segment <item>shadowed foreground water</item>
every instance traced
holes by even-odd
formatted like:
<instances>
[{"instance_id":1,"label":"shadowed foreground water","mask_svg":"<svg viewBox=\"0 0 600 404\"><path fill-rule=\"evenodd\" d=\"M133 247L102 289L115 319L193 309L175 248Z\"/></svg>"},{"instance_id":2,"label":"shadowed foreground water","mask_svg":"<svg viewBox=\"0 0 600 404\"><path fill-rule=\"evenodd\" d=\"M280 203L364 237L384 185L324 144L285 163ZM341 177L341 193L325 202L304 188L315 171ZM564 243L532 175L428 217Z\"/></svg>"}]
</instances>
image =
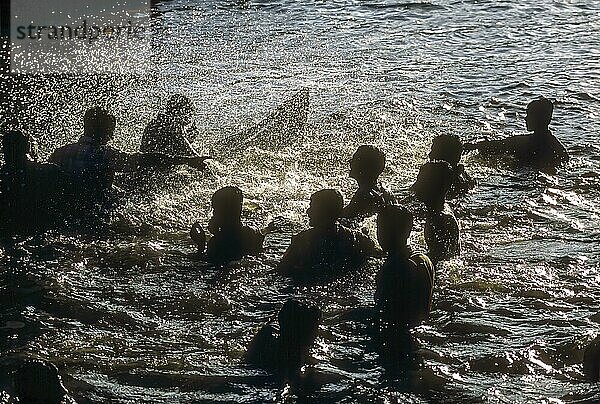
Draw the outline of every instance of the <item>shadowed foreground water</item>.
<instances>
[{"instance_id":1,"label":"shadowed foreground water","mask_svg":"<svg viewBox=\"0 0 600 404\"><path fill-rule=\"evenodd\" d=\"M41 156L80 135L83 110L97 103L106 105L118 116L117 146L129 151L137 150L143 128L172 92L188 93L198 105L197 122L207 141L197 146L219 157L204 174L181 168L168 173L117 180L125 195L111 225L99 234L50 233L20 241L2 251L0 283L0 349L48 358L59 367L69 388L81 402L262 402L266 401L365 402L589 402L600 400L598 386L582 382L582 349L600 329L600 147L600 51L597 45L600 22L600 2L548 1L537 3L472 1L394 2L199 2L179 0L162 4L148 77L20 77L20 87L10 95L23 101L24 110L16 116L23 128L39 138ZM306 210L310 193L322 187L340 187L349 199L356 186L347 177L349 158L359 144L373 143L385 150L389 162L382 178L395 193L403 194L424 161L433 136L444 133L459 134L465 141L524 131L524 106L540 93L557 101L552 129L568 148L573 161L554 176L484 164L475 154L466 159L467 169L480 183L473 193L453 203L463 231L463 255L439 268L431 320L416 333L426 351L424 368L410 378L395 381L387 376L374 351L367 313L373 303L374 275L381 262L374 260L358 273L322 287L296 287L270 273L294 233L307 225ZM259 371L241 364L242 353L258 327L273 316L289 295L311 299L323 307L324 319L314 353L319 382L302 390L282 391ZM284 226L282 233L267 236L265 253L217 271L193 260L188 231L193 220L208 221L210 194L223 185L241 186L246 196L244 220L260 227L275 219ZM233 153L219 146L222 139L252 125L301 86L311 88L310 122L303 136L258 139L253 146ZM413 233L413 244L423 246L422 235ZM364 224L373 232L373 221Z\"/></svg>"}]
</instances>

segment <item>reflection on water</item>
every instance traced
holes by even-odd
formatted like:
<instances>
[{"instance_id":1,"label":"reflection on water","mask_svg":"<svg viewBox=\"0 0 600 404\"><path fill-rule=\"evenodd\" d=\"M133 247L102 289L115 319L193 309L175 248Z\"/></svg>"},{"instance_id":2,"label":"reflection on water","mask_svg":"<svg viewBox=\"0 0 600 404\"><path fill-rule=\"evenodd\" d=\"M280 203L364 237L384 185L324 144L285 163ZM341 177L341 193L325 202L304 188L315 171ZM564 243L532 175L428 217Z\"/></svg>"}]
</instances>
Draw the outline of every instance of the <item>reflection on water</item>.
<instances>
[{"instance_id":1,"label":"reflection on water","mask_svg":"<svg viewBox=\"0 0 600 404\"><path fill-rule=\"evenodd\" d=\"M3 348L43 356L58 365L76 396L99 402L118 398L124 402L163 402L172 400L262 401L301 397L322 401L367 401L382 397L399 402L512 402L593 400L594 387L581 381L582 348L598 330L600 249L599 55L596 43L600 8L595 2L545 2L534 5L515 2L282 2L249 1L212 3L181 0L161 4L148 77L19 77L10 98L17 101L0 119L19 121L19 127L38 137L41 155L80 136L84 110L95 103L107 106L119 118L116 146L131 152L138 148L143 128L173 92L189 94L199 107L196 122L206 141L197 145L201 152L218 151L219 141L252 126L300 87L311 89L311 107L306 131L273 146L265 141L235 152L222 151L206 175L182 168L148 178L120 178L117 185L128 192L110 227L100 235L50 233L23 241L2 251L0 330ZM290 234L307 225L304 214L310 194L321 187L339 187L349 197L356 186L347 176L349 157L360 143L374 143L387 153L388 165L382 179L399 195L412 183L435 134L454 133L466 140L523 131L525 104L540 93L557 100L552 128L574 156L568 168L551 177L530 171L512 172L470 156L465 163L479 184L474 192L454 204L463 232L463 255L439 269L432 319L416 333L424 349L425 367L407 380L388 380L372 345L368 309L373 303L373 275L381 263L375 260L357 274L324 287L296 288L270 273L289 242ZM272 317L289 296L308 296L323 307L324 319L314 352L318 384L298 391L282 392L261 373L239 361L256 328ZM279 216L286 225L283 234L268 235L263 256L243 260L222 271L204 267L190 258L194 248L187 234L191 222L208 220L210 194L224 185L238 185L245 193L244 221L260 228ZM422 237L415 232L412 243L423 246Z\"/></svg>"}]
</instances>

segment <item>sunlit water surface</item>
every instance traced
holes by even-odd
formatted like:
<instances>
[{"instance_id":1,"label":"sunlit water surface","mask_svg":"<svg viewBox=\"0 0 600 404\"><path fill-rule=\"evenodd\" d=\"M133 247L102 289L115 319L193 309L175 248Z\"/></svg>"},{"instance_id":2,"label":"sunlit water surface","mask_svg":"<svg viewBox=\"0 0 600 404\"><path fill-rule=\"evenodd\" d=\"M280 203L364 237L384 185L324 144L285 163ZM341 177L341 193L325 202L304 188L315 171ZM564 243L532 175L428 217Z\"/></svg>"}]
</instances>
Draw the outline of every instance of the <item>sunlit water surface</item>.
<instances>
[{"instance_id":1,"label":"sunlit water surface","mask_svg":"<svg viewBox=\"0 0 600 404\"><path fill-rule=\"evenodd\" d=\"M582 382L582 349L600 329L600 202L600 1L448 1L416 2L376 1L235 2L179 0L162 4L155 21L158 30L146 77L29 77L27 88L10 94L22 102L22 112L13 109L22 127L39 138L41 156L81 135L83 111L96 103L108 106L118 117L117 147L135 152L144 127L174 91L190 95L198 107L196 121L204 137L197 147L219 157L205 174L182 168L148 181L121 177L117 184L127 193L110 226L101 235L52 233L25 240L2 255L0 326L7 321L22 321L24 328L0 329L3 349L40 356L57 363L71 389L82 402L157 402L307 400L318 402L503 402L596 402L599 387ZM374 260L357 274L322 287L299 288L270 273L294 233L307 226L306 210L309 194L323 187L340 187L348 199L356 187L348 177L348 159L360 143L375 143L387 153L388 163L382 179L396 193L403 194L424 161L433 136L444 133L458 134L465 140L523 132L525 104L541 93L557 101L552 129L570 151L572 162L554 176L487 165L475 156L466 157L466 168L480 183L470 195L453 203L462 228L463 255L439 267L432 319L415 333L427 352L423 369L410 380L391 380L378 362L363 309L373 305L374 275L381 262ZM313 351L323 382L310 391L283 391L276 384L254 377L263 373L242 364L243 350L259 326L273 316L287 296L313 299L325 312L320 334ZM245 195L245 221L259 227L277 218L284 232L268 236L264 254L216 271L193 259L188 230L193 220L208 221L210 194L229 183L242 187ZM299 138L260 139L253 146L234 153L219 147L219 140L253 125L301 86L311 89L309 125ZM423 246L422 236L416 230L412 244ZM364 224L373 232L372 220Z\"/></svg>"}]
</instances>

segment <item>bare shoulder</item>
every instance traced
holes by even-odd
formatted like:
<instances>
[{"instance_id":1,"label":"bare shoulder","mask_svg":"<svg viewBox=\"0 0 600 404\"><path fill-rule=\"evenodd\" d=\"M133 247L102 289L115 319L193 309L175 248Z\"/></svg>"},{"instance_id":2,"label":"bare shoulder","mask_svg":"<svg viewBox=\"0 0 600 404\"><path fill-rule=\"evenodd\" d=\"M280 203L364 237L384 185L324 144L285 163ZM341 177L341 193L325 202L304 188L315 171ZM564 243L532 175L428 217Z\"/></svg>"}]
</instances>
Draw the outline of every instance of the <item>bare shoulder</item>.
<instances>
[{"instance_id":1,"label":"bare shoulder","mask_svg":"<svg viewBox=\"0 0 600 404\"><path fill-rule=\"evenodd\" d=\"M294 244L305 244L310 242L314 237L314 230L312 229L307 229L300 232L293 236L292 235L291 243Z\"/></svg>"},{"instance_id":2,"label":"bare shoulder","mask_svg":"<svg viewBox=\"0 0 600 404\"><path fill-rule=\"evenodd\" d=\"M558 153L565 156L569 156L568 155L566 148L560 140L553 134L551 136L553 149Z\"/></svg>"}]
</instances>

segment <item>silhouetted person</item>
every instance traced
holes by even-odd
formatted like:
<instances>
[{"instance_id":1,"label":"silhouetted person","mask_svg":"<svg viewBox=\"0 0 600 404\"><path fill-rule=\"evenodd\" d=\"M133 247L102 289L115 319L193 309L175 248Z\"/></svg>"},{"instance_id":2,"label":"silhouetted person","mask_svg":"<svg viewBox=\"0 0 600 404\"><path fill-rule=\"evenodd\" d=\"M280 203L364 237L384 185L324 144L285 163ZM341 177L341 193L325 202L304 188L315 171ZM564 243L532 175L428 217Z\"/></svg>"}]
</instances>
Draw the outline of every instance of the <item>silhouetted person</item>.
<instances>
[{"instance_id":1,"label":"silhouetted person","mask_svg":"<svg viewBox=\"0 0 600 404\"><path fill-rule=\"evenodd\" d=\"M271 323L264 326L257 334L250 343L245 356L246 362L258 366L275 374L282 379L287 380L294 379L300 376L301 368L305 365L311 347L318 334L319 323L322 315L321 311L318 307L306 304L289 298L284 304L278 314L279 330Z\"/></svg>"},{"instance_id":2,"label":"silhouetted person","mask_svg":"<svg viewBox=\"0 0 600 404\"><path fill-rule=\"evenodd\" d=\"M587 346L584 352L583 364L583 368L584 374L587 380L591 382L600 382L600 336L598 336Z\"/></svg>"},{"instance_id":3,"label":"silhouetted person","mask_svg":"<svg viewBox=\"0 0 600 404\"><path fill-rule=\"evenodd\" d=\"M332 189L325 189L311 195L310 206L307 211L312 228L305 230L293 237L290 245L277 266L277 270L279 274L305 281L317 278L325 278L341 274L351 269L358 268L371 256L381 254L377 251L374 241L362 233L351 230L339 224L338 220L343 208L343 197L339 191Z\"/></svg>"},{"instance_id":4,"label":"silhouetted person","mask_svg":"<svg viewBox=\"0 0 600 404\"><path fill-rule=\"evenodd\" d=\"M453 199L471 190L475 187L476 183L465 170L464 165L459 163L462 155L464 146L459 137L455 135L441 135L434 138L429 156L430 161L445 161L451 166L453 173L452 183L446 199Z\"/></svg>"},{"instance_id":5,"label":"silhouetted person","mask_svg":"<svg viewBox=\"0 0 600 404\"><path fill-rule=\"evenodd\" d=\"M0 171L0 203L2 227L7 231L14 232L42 229L54 223L59 219L59 215L64 178L58 166L50 164L39 163L30 159L30 138L19 131L12 131L4 134L2 141L4 164Z\"/></svg>"},{"instance_id":6,"label":"silhouetted person","mask_svg":"<svg viewBox=\"0 0 600 404\"><path fill-rule=\"evenodd\" d=\"M379 212L382 208L395 202L395 197L378 182L378 179L385 167L385 154L375 146L367 145L361 145L354 154L350 163L350 177L357 181L359 187L348 205L344 209L342 213L342 217L347 218L353 218L370 216Z\"/></svg>"},{"instance_id":7,"label":"silhouetted person","mask_svg":"<svg viewBox=\"0 0 600 404\"><path fill-rule=\"evenodd\" d=\"M374 298L377 315L379 352L381 361L388 374L396 375L407 371L416 370L421 362L417 355L418 345L410 330L428 318L431 309L432 293L434 282L434 271L433 264L426 255L413 252L407 242L413 226L413 216L406 208L398 206L388 206L379 213L377 219L377 232L379 243L387 255L386 261L376 276L376 290Z\"/></svg>"},{"instance_id":8,"label":"silhouetted person","mask_svg":"<svg viewBox=\"0 0 600 404\"><path fill-rule=\"evenodd\" d=\"M375 302L382 327L388 327L407 330L416 326L428 318L430 312L434 277L434 266L426 255L413 253L408 243L413 224L413 216L406 208L398 206L387 206L379 213L377 219L377 233L379 242L387 257L386 261L376 276L376 283Z\"/></svg>"},{"instance_id":9,"label":"silhouetted person","mask_svg":"<svg viewBox=\"0 0 600 404\"><path fill-rule=\"evenodd\" d=\"M78 142L64 146L56 150L50 157L50 161L58 165L69 176L71 183L71 192L75 198L86 203L103 203L110 193L116 172L128 172L149 167L167 167L184 164L200 169L205 168L204 157L191 157L169 156L158 153L135 153L131 154L120 151L107 144L113 139L116 122L115 117L102 108L94 107L86 112L84 118L84 133Z\"/></svg>"},{"instance_id":10,"label":"silhouetted person","mask_svg":"<svg viewBox=\"0 0 600 404\"><path fill-rule=\"evenodd\" d=\"M185 156L190 157L199 155L190 143L198 137L198 130L193 122L193 114L195 110L193 103L187 96L176 94L169 99L164 112L158 114L147 126L142 137L140 151L146 153L160 153L172 156Z\"/></svg>"},{"instance_id":11,"label":"silhouetted person","mask_svg":"<svg viewBox=\"0 0 600 404\"><path fill-rule=\"evenodd\" d=\"M550 131L548 127L551 121L554 106L550 100L542 97L529 103L527 107L526 126L528 131L533 133L526 135L513 136L502 140L487 140L465 145L465 150L478 150L481 155L486 156L501 155L513 157L519 165L531 166L543 170L552 170L570 159L565 148L561 143Z\"/></svg>"},{"instance_id":12,"label":"silhouetted person","mask_svg":"<svg viewBox=\"0 0 600 404\"><path fill-rule=\"evenodd\" d=\"M36 360L28 360L13 374L15 393L19 399L19 402L34 404L57 404L65 402L68 398L67 391L63 385L57 369L53 364Z\"/></svg>"},{"instance_id":13,"label":"silhouetted person","mask_svg":"<svg viewBox=\"0 0 600 404\"><path fill-rule=\"evenodd\" d=\"M222 263L241 259L244 255L254 255L261 252L264 239L264 235L252 228L241 223L243 196L242 192L238 187L229 186L217 190L212 197L213 215L209 222L209 230L214 236L209 240L206 255L208 261ZM205 250L206 235L197 221L192 227L191 236L198 247L200 254Z\"/></svg>"},{"instance_id":14,"label":"silhouetted person","mask_svg":"<svg viewBox=\"0 0 600 404\"><path fill-rule=\"evenodd\" d=\"M460 232L458 223L451 210L445 203L445 199L453 179L452 169L447 162L428 162L421 167L416 181L410 189L420 201L424 203L427 210L424 231L425 240L429 250L428 255L434 263L456 256L460 254Z\"/></svg>"}]
</instances>

